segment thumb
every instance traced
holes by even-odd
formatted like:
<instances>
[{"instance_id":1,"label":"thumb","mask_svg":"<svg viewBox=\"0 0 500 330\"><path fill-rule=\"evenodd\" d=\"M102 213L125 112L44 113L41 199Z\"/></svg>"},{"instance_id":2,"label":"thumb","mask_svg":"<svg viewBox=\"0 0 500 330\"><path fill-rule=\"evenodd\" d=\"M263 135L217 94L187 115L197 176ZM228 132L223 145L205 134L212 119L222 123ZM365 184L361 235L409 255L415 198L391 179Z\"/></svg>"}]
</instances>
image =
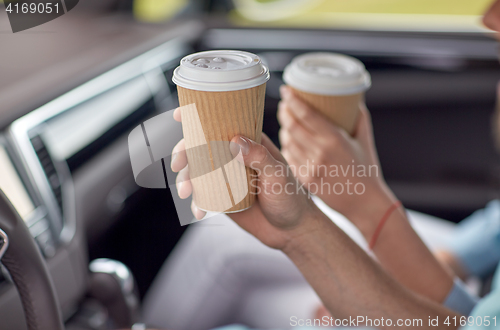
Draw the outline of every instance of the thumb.
<instances>
[{"instance_id":1,"label":"thumb","mask_svg":"<svg viewBox=\"0 0 500 330\"><path fill-rule=\"evenodd\" d=\"M283 165L273 157L266 147L247 138L240 136L236 136L231 140L230 147L231 152L237 159L237 160L245 164L245 166L249 167L255 170L259 173L272 173L275 171L270 171L278 165Z\"/></svg>"}]
</instances>

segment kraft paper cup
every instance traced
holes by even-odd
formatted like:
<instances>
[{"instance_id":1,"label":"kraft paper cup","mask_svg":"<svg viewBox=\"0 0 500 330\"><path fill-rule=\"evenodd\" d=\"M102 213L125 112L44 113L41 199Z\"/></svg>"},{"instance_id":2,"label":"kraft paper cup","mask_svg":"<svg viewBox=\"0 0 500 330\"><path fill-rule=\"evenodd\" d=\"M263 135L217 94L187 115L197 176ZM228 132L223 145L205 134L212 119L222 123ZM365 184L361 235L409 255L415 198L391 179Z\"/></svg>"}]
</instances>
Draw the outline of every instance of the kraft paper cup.
<instances>
[{"instance_id":1,"label":"kraft paper cup","mask_svg":"<svg viewBox=\"0 0 500 330\"><path fill-rule=\"evenodd\" d=\"M364 102L364 93L371 85L371 79L362 62L352 57L333 53L308 53L297 57L285 68L283 76L284 82L293 89L295 94L306 103L327 117L330 121L343 128L352 135L354 131L361 106Z\"/></svg>"},{"instance_id":2,"label":"kraft paper cup","mask_svg":"<svg viewBox=\"0 0 500 330\"><path fill-rule=\"evenodd\" d=\"M256 184L256 173L236 160L231 154L229 143L235 135L242 135L260 143L263 122L266 82L270 79L269 70L256 55L241 51L208 51L189 55L182 59L180 65L174 72L173 80L177 86L182 119L182 123L194 200L197 207L205 211L229 213L242 211L250 207L255 202Z\"/></svg>"}]
</instances>

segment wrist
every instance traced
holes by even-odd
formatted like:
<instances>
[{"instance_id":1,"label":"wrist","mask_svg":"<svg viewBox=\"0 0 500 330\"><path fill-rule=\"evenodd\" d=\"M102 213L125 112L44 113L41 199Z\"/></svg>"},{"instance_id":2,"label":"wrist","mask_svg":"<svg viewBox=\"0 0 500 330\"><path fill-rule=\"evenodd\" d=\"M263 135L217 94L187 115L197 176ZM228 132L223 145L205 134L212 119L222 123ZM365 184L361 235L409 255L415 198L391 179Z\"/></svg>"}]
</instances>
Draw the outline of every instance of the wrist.
<instances>
[{"instance_id":1,"label":"wrist","mask_svg":"<svg viewBox=\"0 0 500 330\"><path fill-rule=\"evenodd\" d=\"M301 224L292 230L289 234L288 242L282 250L289 257L294 254L310 245L310 243L316 241L315 237L317 236L318 232L321 232L325 222L331 222L316 206L315 204L311 202L311 206L309 210L302 215Z\"/></svg>"},{"instance_id":2,"label":"wrist","mask_svg":"<svg viewBox=\"0 0 500 330\"><path fill-rule=\"evenodd\" d=\"M349 215L347 217L360 231L367 240L371 239L378 225L381 218L384 214L397 200L393 193L388 189L382 189L372 194L365 199L365 201L358 205L356 209Z\"/></svg>"}]
</instances>

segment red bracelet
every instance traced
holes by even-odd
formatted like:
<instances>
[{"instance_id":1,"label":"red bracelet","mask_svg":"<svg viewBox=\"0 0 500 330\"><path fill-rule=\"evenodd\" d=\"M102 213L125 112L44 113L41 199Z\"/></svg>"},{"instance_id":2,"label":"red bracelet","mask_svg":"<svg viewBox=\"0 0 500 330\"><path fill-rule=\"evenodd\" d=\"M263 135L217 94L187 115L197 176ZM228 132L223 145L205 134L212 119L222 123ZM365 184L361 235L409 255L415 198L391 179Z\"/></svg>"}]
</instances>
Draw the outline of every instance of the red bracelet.
<instances>
[{"instance_id":1,"label":"red bracelet","mask_svg":"<svg viewBox=\"0 0 500 330\"><path fill-rule=\"evenodd\" d=\"M392 213L399 207L403 204L398 200L392 204L383 216L378 225L370 241L369 246L369 250L373 250L374 247L380 234L383 227Z\"/></svg>"}]
</instances>

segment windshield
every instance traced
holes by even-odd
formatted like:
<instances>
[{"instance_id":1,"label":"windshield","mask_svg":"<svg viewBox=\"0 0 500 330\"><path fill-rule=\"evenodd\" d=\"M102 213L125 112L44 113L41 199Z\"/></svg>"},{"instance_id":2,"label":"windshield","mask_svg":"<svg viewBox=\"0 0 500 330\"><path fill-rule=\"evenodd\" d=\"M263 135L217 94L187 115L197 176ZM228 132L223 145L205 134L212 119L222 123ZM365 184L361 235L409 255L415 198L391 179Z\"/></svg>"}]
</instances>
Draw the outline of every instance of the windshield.
<instances>
[{"instance_id":1,"label":"windshield","mask_svg":"<svg viewBox=\"0 0 500 330\"><path fill-rule=\"evenodd\" d=\"M225 8L229 18L234 25L253 26L268 26L298 28L323 28L377 30L414 31L459 32L485 32L480 22L480 16L492 1L488 0L403 0L291 0L213 0L204 2L205 6L197 7L204 11ZM174 0L134 0L134 13L139 19L147 21L158 21L170 18L181 13L189 12L189 8L202 1Z\"/></svg>"}]
</instances>

